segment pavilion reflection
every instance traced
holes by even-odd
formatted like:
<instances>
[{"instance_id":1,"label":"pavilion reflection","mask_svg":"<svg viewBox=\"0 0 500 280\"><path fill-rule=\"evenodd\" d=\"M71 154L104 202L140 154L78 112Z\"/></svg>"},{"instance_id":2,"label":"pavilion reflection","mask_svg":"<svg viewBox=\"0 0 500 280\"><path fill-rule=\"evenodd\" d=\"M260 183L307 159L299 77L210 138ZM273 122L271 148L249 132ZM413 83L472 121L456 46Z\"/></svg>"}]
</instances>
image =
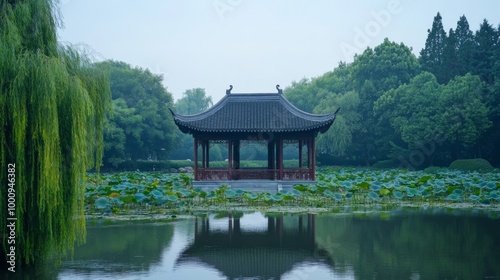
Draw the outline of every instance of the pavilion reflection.
<instances>
[{"instance_id":1,"label":"pavilion reflection","mask_svg":"<svg viewBox=\"0 0 500 280\"><path fill-rule=\"evenodd\" d=\"M256 277L264 279L280 279L282 275L292 270L295 266L306 263L323 263L333 268L333 263L326 251L317 244L315 238L315 215L311 214L299 215L279 215L247 219L246 216L241 217L230 214L227 218L227 226L220 227L220 220L216 220L212 217L204 218L198 218L194 220L195 234L194 241L182 252L175 265L193 264L215 268L229 279L251 278ZM211 225L218 221L218 228Z\"/></svg>"}]
</instances>

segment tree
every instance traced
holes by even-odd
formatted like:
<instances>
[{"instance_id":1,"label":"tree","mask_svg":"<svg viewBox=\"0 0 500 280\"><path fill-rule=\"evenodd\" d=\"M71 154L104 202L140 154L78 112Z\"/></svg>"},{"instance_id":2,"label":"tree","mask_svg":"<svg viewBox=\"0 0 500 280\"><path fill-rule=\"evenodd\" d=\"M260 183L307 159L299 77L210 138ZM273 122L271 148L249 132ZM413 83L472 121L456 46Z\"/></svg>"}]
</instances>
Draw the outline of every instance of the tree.
<instances>
[{"instance_id":1,"label":"tree","mask_svg":"<svg viewBox=\"0 0 500 280\"><path fill-rule=\"evenodd\" d=\"M407 145L408 150L417 149L426 144L441 138L442 131L435 128L439 120L441 106L438 104L439 96L442 90L435 77L432 73L427 72L423 72L410 80L408 84L402 85L395 89L392 89L386 92L376 101L374 109L376 114L389 120L390 124L401 138ZM432 163L434 151L432 150L427 155L432 166Z\"/></svg>"},{"instance_id":2,"label":"tree","mask_svg":"<svg viewBox=\"0 0 500 280\"><path fill-rule=\"evenodd\" d=\"M429 30L424 49L421 50L419 59L422 66L422 70L431 72L435 75L439 83L446 83L446 74L444 64L444 53L447 37L442 24L442 18L439 12L438 12L434 19L431 30Z\"/></svg>"},{"instance_id":3,"label":"tree","mask_svg":"<svg viewBox=\"0 0 500 280\"><path fill-rule=\"evenodd\" d=\"M479 75L482 78L480 79L489 85L494 84L494 70L496 50L498 46L499 35L493 26L489 24L486 18L480 26L480 29L476 32L475 37L476 46L473 55L473 61L474 65L473 74Z\"/></svg>"},{"instance_id":4,"label":"tree","mask_svg":"<svg viewBox=\"0 0 500 280\"><path fill-rule=\"evenodd\" d=\"M193 88L185 91L181 99L177 100L174 105L176 113L188 115L199 113L206 110L213 105L211 97L206 95L205 90L201 88ZM193 159L193 140L191 135L185 134L177 129L177 135L176 148L171 155L171 159ZM217 160L222 159L220 148L216 146L210 149L212 150L210 155L211 159Z\"/></svg>"},{"instance_id":5,"label":"tree","mask_svg":"<svg viewBox=\"0 0 500 280\"><path fill-rule=\"evenodd\" d=\"M377 46L373 50L368 48L360 55L356 57L353 63L353 78L354 88L359 94L360 103L359 110L361 117L359 130L355 133L354 138L367 166L375 158L382 158L386 156L390 148L389 144L393 137L393 133L389 125L381 122L375 118L373 111L374 102L386 91L406 83L420 71L418 61L409 48L403 44L398 44L385 39L383 43Z\"/></svg>"},{"instance_id":6,"label":"tree","mask_svg":"<svg viewBox=\"0 0 500 280\"><path fill-rule=\"evenodd\" d=\"M176 102L175 105L176 112L180 114L189 115L195 114L206 110L213 105L212 100L210 96L206 96L205 90L201 88L196 88L187 90L183 93L183 97Z\"/></svg>"},{"instance_id":7,"label":"tree","mask_svg":"<svg viewBox=\"0 0 500 280\"><path fill-rule=\"evenodd\" d=\"M15 192L15 209L7 212L8 192L6 187L0 188L0 202L1 252L0 259L5 266L11 247L15 245L16 262L21 265L29 265L42 261L50 254L57 253L61 255L71 251L76 241L83 241L85 234L85 221L83 213L83 199L85 172L94 166L98 169L101 163L103 144L103 129L110 98L108 75L96 66L87 58L70 47L57 44L55 8L52 1L44 0L8 1L1 0L0 13L0 157L1 164L0 182L11 182L10 186ZM15 222L15 244L8 243L7 218L18 218Z\"/></svg>"},{"instance_id":8,"label":"tree","mask_svg":"<svg viewBox=\"0 0 500 280\"><path fill-rule=\"evenodd\" d=\"M318 103L318 99L316 97L316 93L313 87L312 82L308 79L304 78L297 82L293 81L290 87L285 88L284 93L288 100L298 108L302 110L307 112L311 112Z\"/></svg>"},{"instance_id":9,"label":"tree","mask_svg":"<svg viewBox=\"0 0 500 280\"><path fill-rule=\"evenodd\" d=\"M470 74L463 76L458 76L446 85L439 85L432 73L424 72L413 78L410 83L388 91L376 102L375 109L376 113L383 112L389 115L391 125L410 149L420 149L425 146L432 146L432 149L427 147L429 162L432 166L434 152L440 144L451 149L453 159L459 158L460 152L477 143L491 123L488 119L488 109L481 100L481 82L478 77Z\"/></svg>"},{"instance_id":10,"label":"tree","mask_svg":"<svg viewBox=\"0 0 500 280\"><path fill-rule=\"evenodd\" d=\"M131 158L131 153L134 153L142 148L144 144L141 138L144 128L142 116L137 114L135 108L129 108L123 98L119 98L112 101L112 106L113 118L108 123L105 130L105 138L104 156L106 163L116 167L119 163Z\"/></svg>"},{"instance_id":11,"label":"tree","mask_svg":"<svg viewBox=\"0 0 500 280\"><path fill-rule=\"evenodd\" d=\"M439 126L444 133L445 137L450 144L453 159L460 158L460 151L477 143L477 142L486 130L490 127L491 123L488 117L488 109L482 100L481 93L481 82L478 76L468 74L464 76L459 76L452 80L444 87L439 99L439 103L443 111L440 117ZM481 156L479 153L475 156Z\"/></svg>"},{"instance_id":12,"label":"tree","mask_svg":"<svg viewBox=\"0 0 500 280\"><path fill-rule=\"evenodd\" d=\"M456 76L460 74L460 69L461 67L460 62L458 59L458 43L457 38L453 29L449 29L449 34L446 40L445 47L443 53L443 66L444 70L443 77L443 83L447 83Z\"/></svg>"},{"instance_id":13,"label":"tree","mask_svg":"<svg viewBox=\"0 0 500 280\"><path fill-rule=\"evenodd\" d=\"M114 61L105 61L98 65L110 73L111 90L113 102L113 115L109 120L109 124L106 128L105 139L106 146L104 160L107 167L117 166L121 161L144 159L166 159L167 155L174 147L177 135L177 130L168 109L173 107L172 96L162 85L163 76L156 75L147 70L137 67L133 67L126 63Z\"/></svg>"},{"instance_id":14,"label":"tree","mask_svg":"<svg viewBox=\"0 0 500 280\"><path fill-rule=\"evenodd\" d=\"M348 155L350 150L352 150L353 134L359 129L361 117L359 113L358 114L359 98L357 92L351 90L346 93L335 94L331 94L319 104L318 104L314 110L315 113L328 113L335 112L339 107L342 110L336 117L334 124L326 133L318 136L317 143L318 150L321 152L325 152L337 156L343 156Z\"/></svg>"},{"instance_id":15,"label":"tree","mask_svg":"<svg viewBox=\"0 0 500 280\"><path fill-rule=\"evenodd\" d=\"M475 48L474 35L470 29L468 22L464 14L460 18L455 29L457 60L458 65L457 72L458 75L464 75L472 71L472 62L474 50Z\"/></svg>"}]
</instances>

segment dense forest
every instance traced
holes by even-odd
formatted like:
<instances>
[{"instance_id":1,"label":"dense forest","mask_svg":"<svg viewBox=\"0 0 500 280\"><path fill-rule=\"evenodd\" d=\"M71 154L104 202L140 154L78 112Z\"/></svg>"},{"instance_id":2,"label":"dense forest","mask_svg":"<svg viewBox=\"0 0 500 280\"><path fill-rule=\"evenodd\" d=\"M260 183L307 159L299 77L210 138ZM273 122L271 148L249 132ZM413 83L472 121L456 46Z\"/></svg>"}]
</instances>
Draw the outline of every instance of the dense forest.
<instances>
[{"instance_id":1,"label":"dense forest","mask_svg":"<svg viewBox=\"0 0 500 280\"><path fill-rule=\"evenodd\" d=\"M318 161L327 165L377 165L412 168L422 168L433 165L446 166L457 158L485 158L496 166L500 165L500 45L499 41L500 31L485 20L474 33L471 29L465 16L460 17L455 28L445 32L439 12L435 17L423 48L417 57L408 46L385 39L381 44L356 55L352 63L341 62L334 70L318 77L296 81L284 90L284 95L295 105L306 112L327 113L342 108L334 124L328 132L318 138ZM107 61L100 64L110 72L113 112L105 133L105 166L117 166L123 161L148 160L183 159L192 158L192 137L181 133L174 125L167 109L169 107L181 114L194 114L207 109L213 104L211 98L200 88L186 90L181 98L174 103L171 94L162 87L162 77L140 68L134 68L122 62ZM214 160L223 160L227 152L223 147L215 147L211 154Z\"/></svg>"},{"instance_id":2,"label":"dense forest","mask_svg":"<svg viewBox=\"0 0 500 280\"><path fill-rule=\"evenodd\" d=\"M316 113L332 112L336 107L343 107L333 127L318 139L319 161L329 164L369 165L382 161L386 165L421 168L432 165L447 165L457 158L485 158L495 165L500 164L500 61L499 31L485 20L476 32L472 32L465 16L460 17L455 28L445 32L439 12L435 18L419 57L414 56L410 47L385 39L383 43L356 56L351 64L341 63L337 68L319 77L294 82L285 92L287 98L299 108Z\"/></svg>"}]
</instances>

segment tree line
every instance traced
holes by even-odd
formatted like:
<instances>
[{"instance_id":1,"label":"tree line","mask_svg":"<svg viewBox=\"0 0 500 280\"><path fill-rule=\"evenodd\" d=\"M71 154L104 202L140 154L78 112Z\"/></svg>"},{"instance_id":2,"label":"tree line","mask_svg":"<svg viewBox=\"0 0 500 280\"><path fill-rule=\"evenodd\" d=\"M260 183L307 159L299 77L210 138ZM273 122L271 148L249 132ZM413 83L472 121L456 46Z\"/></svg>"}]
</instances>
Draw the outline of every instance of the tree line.
<instances>
[{"instance_id":1,"label":"tree line","mask_svg":"<svg viewBox=\"0 0 500 280\"><path fill-rule=\"evenodd\" d=\"M438 12L429 30L425 45L418 57L413 54L411 49L402 43L396 43L386 39L379 45L355 56L352 63L341 62L334 70L318 77L295 82L283 92L287 98L300 109L316 113L333 112L338 106L342 108L334 124L327 133L318 138L319 160L323 163L333 164L370 165L383 161L389 165L413 168L421 168L433 165L447 165L454 159L482 157L496 165L500 164L500 45L499 41L500 31L484 20L476 32L472 32L465 16L460 17L455 28L445 33L441 16Z\"/></svg>"},{"instance_id":2,"label":"tree line","mask_svg":"<svg viewBox=\"0 0 500 280\"><path fill-rule=\"evenodd\" d=\"M381 161L393 166L420 168L432 165L446 166L455 159L481 157L496 165L500 164L500 129L499 94L500 57L499 30L484 20L477 31L472 32L465 16L459 18L456 28L445 32L439 12L435 17L423 48L417 57L405 43L397 43L386 39L379 45L356 55L352 63L340 62L335 69L318 77L296 81L284 90L284 95L295 105L306 112L327 113L342 107L334 124L327 133L318 137L318 160L323 164L360 165L371 165ZM152 73L148 70L130 66L124 62L104 61L98 66L109 72L112 97L112 111L104 132L104 165L113 168L126 161L147 160L192 159L192 136L181 133L174 124L167 108L172 108L179 114L195 114L207 109L214 103L201 87L186 90L180 99L174 102L171 94L162 85L163 77ZM214 146L210 156L215 160L225 160L227 151L223 146Z\"/></svg>"}]
</instances>

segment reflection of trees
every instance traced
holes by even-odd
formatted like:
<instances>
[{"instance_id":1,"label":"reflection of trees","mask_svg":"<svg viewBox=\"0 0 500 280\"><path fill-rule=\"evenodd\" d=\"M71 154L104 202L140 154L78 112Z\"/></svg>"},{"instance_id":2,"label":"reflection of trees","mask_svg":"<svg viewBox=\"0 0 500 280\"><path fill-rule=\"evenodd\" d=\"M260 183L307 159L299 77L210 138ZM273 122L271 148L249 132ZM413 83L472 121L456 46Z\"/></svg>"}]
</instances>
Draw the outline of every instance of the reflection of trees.
<instances>
[{"instance_id":1,"label":"reflection of trees","mask_svg":"<svg viewBox=\"0 0 500 280\"><path fill-rule=\"evenodd\" d=\"M409 279L413 273L418 273L422 279L478 279L487 276L500 276L500 268L496 264L500 263L500 257L493 248L499 248L500 242L499 237L494 234L500 232L500 225L497 221L477 216L456 216L448 214L425 214L418 213L397 216L384 220L374 217L369 218L355 217L336 218L332 217L318 217L316 229L318 243L329 251L338 267L353 267L358 279Z\"/></svg>"},{"instance_id":2,"label":"reflection of trees","mask_svg":"<svg viewBox=\"0 0 500 280\"><path fill-rule=\"evenodd\" d=\"M75 249L73 261L69 261L63 262L63 270L70 269L90 272L101 271L120 272L146 270L159 261L161 254L169 243L173 235L173 225L132 224L132 225L98 227L89 227L87 230L87 242Z\"/></svg>"},{"instance_id":3,"label":"reflection of trees","mask_svg":"<svg viewBox=\"0 0 500 280\"><path fill-rule=\"evenodd\" d=\"M140 224L128 224L130 225L110 226L87 227L87 239L86 243L75 248L73 260L63 261L61 268L52 260L48 260L31 268L18 268L15 273L5 273L6 269L0 273L0 279L31 279L35 280L42 279L59 279L58 275L62 272L67 271L75 271L78 273L90 274L94 272L107 272L120 273L147 270L154 264L159 262L161 254L169 244L173 234L173 226L168 224L164 225Z\"/></svg>"}]
</instances>

